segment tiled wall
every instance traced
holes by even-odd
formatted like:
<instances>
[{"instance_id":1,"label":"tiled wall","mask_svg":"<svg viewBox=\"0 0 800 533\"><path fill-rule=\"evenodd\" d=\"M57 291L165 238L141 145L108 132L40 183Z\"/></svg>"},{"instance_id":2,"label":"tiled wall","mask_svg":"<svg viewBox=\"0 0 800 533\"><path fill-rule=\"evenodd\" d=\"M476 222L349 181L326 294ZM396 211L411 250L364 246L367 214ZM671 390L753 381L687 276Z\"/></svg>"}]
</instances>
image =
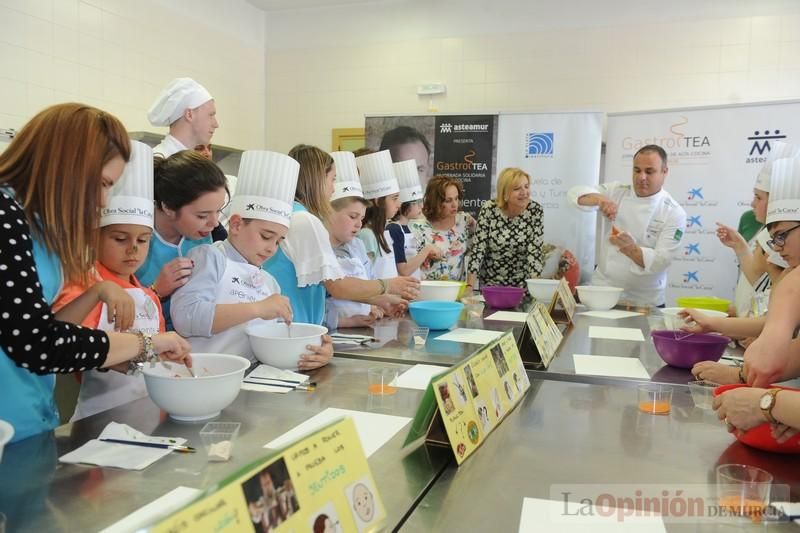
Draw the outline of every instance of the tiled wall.
<instances>
[{"instance_id":1,"label":"tiled wall","mask_svg":"<svg viewBox=\"0 0 800 533\"><path fill-rule=\"evenodd\" d=\"M428 112L429 100L414 94L418 82L441 81L447 84L447 94L432 101L440 112L500 112L585 109L613 111L719 104L800 97L800 2L772 0L755 1L677 0L666 3L611 0L600 2L530 2L526 0L487 2L442 0L431 3L382 3L323 10L272 13L268 14L267 95L267 145L284 151L297 142L310 142L330 149L330 130L337 127L362 127L364 114ZM536 14L534 6L545 4L548 11Z\"/></svg>"},{"instance_id":2,"label":"tiled wall","mask_svg":"<svg viewBox=\"0 0 800 533\"><path fill-rule=\"evenodd\" d=\"M80 100L116 114L130 131L144 130L165 133L166 129L151 127L146 118L147 110L164 85L174 77L190 76L204 84L216 98L221 125L212 142L242 148L262 147L264 140L264 71L265 15L245 0L79 0L0 0L0 128L18 128L36 112L53 103ZM7 144L0 142L0 151Z\"/></svg>"}]
</instances>

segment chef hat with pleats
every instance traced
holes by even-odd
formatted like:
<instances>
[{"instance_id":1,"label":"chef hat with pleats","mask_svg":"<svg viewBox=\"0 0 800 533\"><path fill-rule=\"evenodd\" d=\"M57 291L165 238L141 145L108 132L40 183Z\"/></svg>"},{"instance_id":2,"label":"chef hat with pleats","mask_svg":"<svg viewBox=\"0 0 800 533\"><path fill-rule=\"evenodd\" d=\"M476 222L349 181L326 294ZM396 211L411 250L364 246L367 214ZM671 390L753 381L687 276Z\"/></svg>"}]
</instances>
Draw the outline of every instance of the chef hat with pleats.
<instances>
[{"instance_id":1,"label":"chef hat with pleats","mask_svg":"<svg viewBox=\"0 0 800 533\"><path fill-rule=\"evenodd\" d=\"M400 189L400 201L404 203L416 201L423 199L423 192L420 183L416 160L407 160L393 163L395 174L397 178Z\"/></svg>"},{"instance_id":2,"label":"chef hat with pleats","mask_svg":"<svg viewBox=\"0 0 800 533\"><path fill-rule=\"evenodd\" d=\"M352 197L363 198L363 192L359 178L359 174L354 153L346 151L339 151L329 153L334 160L336 173L336 178L334 188L334 192L331 197L331 201L347 197Z\"/></svg>"},{"instance_id":3,"label":"chef hat with pleats","mask_svg":"<svg viewBox=\"0 0 800 533\"><path fill-rule=\"evenodd\" d=\"M774 161L785 158L794 158L800 156L800 146L782 142L776 142L772 144L765 163L757 176L756 182L753 188L770 193L770 178L772 171L772 165Z\"/></svg>"},{"instance_id":4,"label":"chef hat with pleats","mask_svg":"<svg viewBox=\"0 0 800 533\"><path fill-rule=\"evenodd\" d=\"M251 150L242 154L236 185L236 190L232 198L230 209L231 216L237 214L246 219L258 219L277 223L289 227L292 213L292 204L295 195L300 166L298 162L287 155L269 151Z\"/></svg>"},{"instance_id":5,"label":"chef hat with pleats","mask_svg":"<svg viewBox=\"0 0 800 533\"><path fill-rule=\"evenodd\" d=\"M399 185L394 170L389 150L381 151L361 156L356 158L356 163L359 171L361 184L365 199L374 199L391 195L399 192Z\"/></svg>"},{"instance_id":6,"label":"chef hat with pleats","mask_svg":"<svg viewBox=\"0 0 800 533\"><path fill-rule=\"evenodd\" d=\"M210 93L200 84L190 78L176 78L168 84L148 111L148 119L153 126L169 126L181 117L186 109L194 109L213 99Z\"/></svg>"},{"instance_id":7,"label":"chef hat with pleats","mask_svg":"<svg viewBox=\"0 0 800 533\"><path fill-rule=\"evenodd\" d=\"M153 228L154 208L154 178L153 153L150 147L138 141L131 140L131 155L120 178L110 190L106 206L101 209L100 227L115 224L135 224Z\"/></svg>"},{"instance_id":8,"label":"chef hat with pleats","mask_svg":"<svg viewBox=\"0 0 800 533\"><path fill-rule=\"evenodd\" d=\"M782 221L800 221L800 158L783 158L772 162L772 173L770 179L770 193L766 219L767 224Z\"/></svg>"}]
</instances>

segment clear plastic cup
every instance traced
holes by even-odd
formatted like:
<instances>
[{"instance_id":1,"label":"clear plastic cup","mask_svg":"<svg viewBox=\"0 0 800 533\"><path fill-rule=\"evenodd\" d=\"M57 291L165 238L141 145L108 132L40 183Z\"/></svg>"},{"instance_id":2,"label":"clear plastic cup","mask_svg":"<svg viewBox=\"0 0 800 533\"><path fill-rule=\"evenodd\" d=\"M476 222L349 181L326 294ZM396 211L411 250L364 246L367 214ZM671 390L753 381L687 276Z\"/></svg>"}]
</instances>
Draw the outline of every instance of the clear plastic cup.
<instances>
[{"instance_id":1,"label":"clear plastic cup","mask_svg":"<svg viewBox=\"0 0 800 533\"><path fill-rule=\"evenodd\" d=\"M429 333L429 328L425 327L413 327L411 330L411 345L416 349L424 349Z\"/></svg>"},{"instance_id":2,"label":"clear plastic cup","mask_svg":"<svg viewBox=\"0 0 800 533\"><path fill-rule=\"evenodd\" d=\"M368 369L368 391L370 395L386 395L395 394L397 391L396 385L393 384L398 375L398 369L390 367L377 367Z\"/></svg>"},{"instance_id":3,"label":"clear plastic cup","mask_svg":"<svg viewBox=\"0 0 800 533\"><path fill-rule=\"evenodd\" d=\"M714 389L720 385L708 381L701 380L688 382L688 386L696 408L706 410L710 410L712 406L713 394Z\"/></svg>"},{"instance_id":4,"label":"clear plastic cup","mask_svg":"<svg viewBox=\"0 0 800 533\"><path fill-rule=\"evenodd\" d=\"M727 515L746 516L755 521L759 521L769 504L773 476L765 470L752 466L740 464L723 464L716 467L718 505L725 510Z\"/></svg>"},{"instance_id":5,"label":"clear plastic cup","mask_svg":"<svg viewBox=\"0 0 800 533\"><path fill-rule=\"evenodd\" d=\"M645 385L638 387L638 406L640 411L649 414L666 415L670 414L673 389L669 386L655 385Z\"/></svg>"},{"instance_id":6,"label":"clear plastic cup","mask_svg":"<svg viewBox=\"0 0 800 533\"><path fill-rule=\"evenodd\" d=\"M234 443L238 435L241 424L237 422L209 422L201 429L200 434L201 440L208 456L208 461L226 461L230 459Z\"/></svg>"}]
</instances>

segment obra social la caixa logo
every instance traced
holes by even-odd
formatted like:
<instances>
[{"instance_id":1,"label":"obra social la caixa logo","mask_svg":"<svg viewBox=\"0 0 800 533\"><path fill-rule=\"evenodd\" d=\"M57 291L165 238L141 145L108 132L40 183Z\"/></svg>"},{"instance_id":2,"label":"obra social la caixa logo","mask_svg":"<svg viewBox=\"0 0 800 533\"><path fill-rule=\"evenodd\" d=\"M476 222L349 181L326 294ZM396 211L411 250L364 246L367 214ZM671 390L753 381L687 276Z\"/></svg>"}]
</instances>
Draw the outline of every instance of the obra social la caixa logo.
<instances>
[{"instance_id":1,"label":"obra social la caixa logo","mask_svg":"<svg viewBox=\"0 0 800 533\"><path fill-rule=\"evenodd\" d=\"M752 142L749 149L748 155L745 160L746 164L758 163L762 163L766 162L767 157L772 147L770 141L774 142L786 139L787 135L782 133L780 129L755 130L752 135L747 137L747 140Z\"/></svg>"},{"instance_id":2,"label":"obra social la caixa logo","mask_svg":"<svg viewBox=\"0 0 800 533\"><path fill-rule=\"evenodd\" d=\"M669 287L674 289L713 290L712 286L703 282L704 276L701 275L700 270L687 270L681 274L678 283L669 283Z\"/></svg>"},{"instance_id":3,"label":"obra social la caixa logo","mask_svg":"<svg viewBox=\"0 0 800 533\"><path fill-rule=\"evenodd\" d=\"M527 158L554 157L554 132L528 132L525 137L525 157Z\"/></svg>"},{"instance_id":4,"label":"obra social la caixa logo","mask_svg":"<svg viewBox=\"0 0 800 533\"><path fill-rule=\"evenodd\" d=\"M704 187L700 186L690 186L687 192L687 197L686 201L680 203L684 206L695 207L713 207L718 205L718 201L711 199L707 199L708 194L704 191Z\"/></svg>"},{"instance_id":5,"label":"obra social la caixa logo","mask_svg":"<svg viewBox=\"0 0 800 533\"><path fill-rule=\"evenodd\" d=\"M712 227L706 228L704 225L703 215L688 214L686 221L686 229L684 233L687 235L710 235L715 233L715 231Z\"/></svg>"}]
</instances>

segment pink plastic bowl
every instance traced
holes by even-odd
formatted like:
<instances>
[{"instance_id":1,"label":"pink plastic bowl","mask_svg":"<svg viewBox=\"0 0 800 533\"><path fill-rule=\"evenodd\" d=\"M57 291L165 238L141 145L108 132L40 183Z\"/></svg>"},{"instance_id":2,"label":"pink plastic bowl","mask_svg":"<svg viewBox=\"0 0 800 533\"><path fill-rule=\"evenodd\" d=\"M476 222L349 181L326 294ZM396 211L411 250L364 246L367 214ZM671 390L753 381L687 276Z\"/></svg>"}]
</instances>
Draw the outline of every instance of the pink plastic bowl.
<instances>
[{"instance_id":1,"label":"pink plastic bowl","mask_svg":"<svg viewBox=\"0 0 800 533\"><path fill-rule=\"evenodd\" d=\"M482 293L487 303L491 308L500 309L511 309L517 307L525 296L525 289L517 287L497 286L487 286L482 288Z\"/></svg>"},{"instance_id":2,"label":"pink plastic bowl","mask_svg":"<svg viewBox=\"0 0 800 533\"><path fill-rule=\"evenodd\" d=\"M718 361L724 352L725 348L730 341L729 337L713 334L694 334L690 335L681 331L659 330L651 333L656 350L662 359L668 364L676 367L690 369L695 364L702 361Z\"/></svg>"}]
</instances>

